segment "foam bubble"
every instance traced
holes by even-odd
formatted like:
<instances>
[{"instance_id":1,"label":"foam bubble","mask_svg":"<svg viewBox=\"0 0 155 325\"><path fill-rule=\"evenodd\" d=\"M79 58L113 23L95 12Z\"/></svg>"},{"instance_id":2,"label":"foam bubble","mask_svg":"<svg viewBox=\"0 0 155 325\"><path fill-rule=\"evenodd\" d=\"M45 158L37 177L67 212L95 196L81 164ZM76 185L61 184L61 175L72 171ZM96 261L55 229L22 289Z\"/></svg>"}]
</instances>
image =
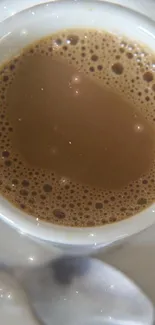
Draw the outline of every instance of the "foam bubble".
<instances>
[{"instance_id":1,"label":"foam bubble","mask_svg":"<svg viewBox=\"0 0 155 325\"><path fill-rule=\"evenodd\" d=\"M146 71L145 73L144 71L143 78L146 82L150 82L153 81L153 73L150 71Z\"/></svg>"},{"instance_id":2,"label":"foam bubble","mask_svg":"<svg viewBox=\"0 0 155 325\"><path fill-rule=\"evenodd\" d=\"M123 72L124 68L122 63L117 62L113 64L112 67L112 71L117 75L121 75Z\"/></svg>"}]
</instances>

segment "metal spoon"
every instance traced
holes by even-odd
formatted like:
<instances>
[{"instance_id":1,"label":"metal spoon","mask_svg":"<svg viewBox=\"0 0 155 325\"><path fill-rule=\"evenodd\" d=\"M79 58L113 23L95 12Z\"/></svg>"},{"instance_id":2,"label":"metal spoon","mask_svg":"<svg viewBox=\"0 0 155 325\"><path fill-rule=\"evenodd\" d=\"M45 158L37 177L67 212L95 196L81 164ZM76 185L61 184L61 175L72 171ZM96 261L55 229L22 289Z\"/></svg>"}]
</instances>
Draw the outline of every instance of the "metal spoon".
<instances>
[{"instance_id":1,"label":"metal spoon","mask_svg":"<svg viewBox=\"0 0 155 325\"><path fill-rule=\"evenodd\" d=\"M62 257L51 261L47 265L30 269L17 269L13 272L16 279L24 289L32 312L30 317L32 322L32 318L34 313L40 324L45 325L60 325L64 324L71 325L117 325L152 325L154 318L154 311L152 303L136 285L122 273L108 265L96 259L83 257ZM29 323L23 319L22 325Z\"/></svg>"}]
</instances>

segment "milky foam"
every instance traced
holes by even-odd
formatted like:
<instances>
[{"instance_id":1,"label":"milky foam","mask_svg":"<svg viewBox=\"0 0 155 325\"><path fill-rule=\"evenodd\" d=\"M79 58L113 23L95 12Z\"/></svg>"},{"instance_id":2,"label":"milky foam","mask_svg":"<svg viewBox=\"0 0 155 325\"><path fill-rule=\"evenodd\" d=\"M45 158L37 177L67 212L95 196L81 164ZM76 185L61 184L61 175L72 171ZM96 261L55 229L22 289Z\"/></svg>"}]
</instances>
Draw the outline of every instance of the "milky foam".
<instances>
[{"instance_id":1,"label":"milky foam","mask_svg":"<svg viewBox=\"0 0 155 325\"><path fill-rule=\"evenodd\" d=\"M69 31L64 31L43 39L23 50L21 54L7 63L0 69L0 103L1 107L0 116L0 189L2 194L14 204L25 211L34 216L57 224L75 226L88 226L101 225L117 221L131 216L145 208L153 202L155 198L155 162L152 163L152 167L149 172L136 181L131 183L120 191L112 191L94 188L74 182L64 177L59 177L53 172L27 166L18 153L14 152L12 145L11 136L14 130L8 118L7 111L7 90L16 76L16 68L22 64L23 57L37 54L45 56L46 55L67 60L69 64L76 66L78 70L95 79L104 86L115 90L139 108L146 118L154 125L155 121L155 58L150 50L130 40L121 38L107 33L88 30L71 30ZM136 132L141 132L141 126L137 125Z\"/></svg>"}]
</instances>

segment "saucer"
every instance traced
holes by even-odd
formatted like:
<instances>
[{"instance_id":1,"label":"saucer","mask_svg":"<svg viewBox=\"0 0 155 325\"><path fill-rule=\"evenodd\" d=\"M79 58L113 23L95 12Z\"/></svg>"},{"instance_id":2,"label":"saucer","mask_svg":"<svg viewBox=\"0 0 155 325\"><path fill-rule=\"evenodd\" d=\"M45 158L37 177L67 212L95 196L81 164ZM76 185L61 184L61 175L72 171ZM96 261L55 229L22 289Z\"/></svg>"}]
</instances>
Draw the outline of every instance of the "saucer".
<instances>
[{"instance_id":1,"label":"saucer","mask_svg":"<svg viewBox=\"0 0 155 325\"><path fill-rule=\"evenodd\" d=\"M11 325L35 325L39 324L36 316L31 309L24 290L22 289L17 280L20 276L22 270L26 268L30 272L35 268L44 264L48 265L49 261L58 256L59 252L58 250L45 243L35 242L24 234L16 231L9 226L0 221L0 304L0 324ZM152 300L155 305L155 291L154 284L155 262L155 226L152 227L140 234L133 237L122 243L116 245L98 253L98 258L107 262L124 272L135 281ZM1 21L18 12L33 5L46 2L45 0L4 0L0 1L0 19ZM112 1L118 3L127 4L143 13L149 15L152 19L155 12L155 0L148 1L143 0L135 2L134 0L126 1ZM103 292L106 287L108 282L109 287L121 282L120 281L120 273L118 272L114 282L114 275L115 269L105 264L104 269L103 278L110 274L108 280L103 283ZM80 283L81 287L86 282L86 278L82 277ZM75 300L77 295L80 302L80 295L75 293L75 286L74 288ZM17 274L15 274L15 267L18 269ZM96 263L93 269L96 273ZM28 286L24 289L27 290ZM96 322L95 324L101 324ZM82 297L84 296L82 292Z\"/></svg>"}]
</instances>

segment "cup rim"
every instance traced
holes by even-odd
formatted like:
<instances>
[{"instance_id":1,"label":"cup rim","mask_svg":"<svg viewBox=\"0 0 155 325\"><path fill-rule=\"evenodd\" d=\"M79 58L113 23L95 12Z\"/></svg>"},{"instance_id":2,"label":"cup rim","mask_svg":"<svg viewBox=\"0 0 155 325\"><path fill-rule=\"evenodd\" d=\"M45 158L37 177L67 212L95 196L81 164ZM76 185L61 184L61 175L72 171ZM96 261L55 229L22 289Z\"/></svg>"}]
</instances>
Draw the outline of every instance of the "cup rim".
<instances>
[{"instance_id":1,"label":"cup rim","mask_svg":"<svg viewBox=\"0 0 155 325\"><path fill-rule=\"evenodd\" d=\"M155 203L138 214L123 220L118 221L113 223L95 227L73 227L61 226L44 221L35 218L20 210L14 206L4 198L0 196L0 215L1 219L22 233L39 239L57 244L65 245L88 246L93 246L108 245L109 243L117 241L129 236L137 233L147 228L152 225L155 221Z\"/></svg>"},{"instance_id":2,"label":"cup rim","mask_svg":"<svg viewBox=\"0 0 155 325\"><path fill-rule=\"evenodd\" d=\"M122 239L131 235L139 232L147 228L155 222L155 203L150 206L138 214L123 220L101 226L93 227L73 227L61 226L50 223L44 221L40 221L31 216L17 208L10 203L4 198L0 196L0 218L21 232L41 240L47 241L58 244L66 245L87 246L95 246L106 245L109 243ZM41 4L37 4L30 8L27 8L19 12L3 21L3 25L7 24L8 19L15 20L25 12L30 10L30 9L44 6L48 4L52 7L56 3L60 3L64 0L58 0L55 2L45 2ZM120 7L126 11L130 11L131 13L135 13L141 17L145 15L136 12L135 10L122 6L118 4L103 2L100 0L84 0L84 2L91 3L100 3L100 5ZM151 20L145 16L145 19ZM67 2L71 3L71 0L67 1Z\"/></svg>"}]
</instances>

